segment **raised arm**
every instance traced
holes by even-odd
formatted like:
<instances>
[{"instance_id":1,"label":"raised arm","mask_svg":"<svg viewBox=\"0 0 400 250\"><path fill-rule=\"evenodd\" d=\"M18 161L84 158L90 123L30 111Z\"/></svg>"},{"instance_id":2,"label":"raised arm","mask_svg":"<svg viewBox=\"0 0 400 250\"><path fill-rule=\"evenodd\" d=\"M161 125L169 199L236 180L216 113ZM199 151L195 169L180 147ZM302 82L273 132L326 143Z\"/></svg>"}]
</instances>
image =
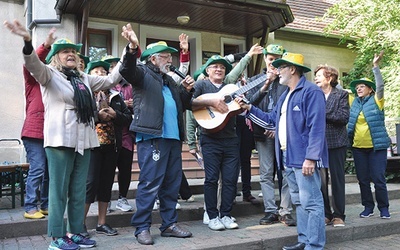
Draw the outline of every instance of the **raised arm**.
<instances>
[{"instance_id":1,"label":"raised arm","mask_svg":"<svg viewBox=\"0 0 400 250\"><path fill-rule=\"evenodd\" d=\"M384 84L382 76L380 71L379 64L381 60L383 57L384 51L382 50L379 54L375 54L374 56L373 63L373 71L375 79L376 85L376 93L378 100L382 99L384 96Z\"/></svg>"},{"instance_id":2,"label":"raised arm","mask_svg":"<svg viewBox=\"0 0 400 250\"><path fill-rule=\"evenodd\" d=\"M241 75L251 61L253 55L261 54L263 50L262 46L259 46L256 42L251 48L244 57L240 59L239 63L226 75L224 82L228 84L235 84L240 75Z\"/></svg>"}]
</instances>

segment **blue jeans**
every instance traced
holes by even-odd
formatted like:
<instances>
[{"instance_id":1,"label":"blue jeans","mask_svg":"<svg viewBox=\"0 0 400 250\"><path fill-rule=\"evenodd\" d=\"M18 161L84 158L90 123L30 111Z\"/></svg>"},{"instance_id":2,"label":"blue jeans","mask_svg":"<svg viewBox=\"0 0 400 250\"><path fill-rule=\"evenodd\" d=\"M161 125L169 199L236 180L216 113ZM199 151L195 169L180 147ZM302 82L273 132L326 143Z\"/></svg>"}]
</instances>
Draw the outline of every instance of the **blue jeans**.
<instances>
[{"instance_id":1,"label":"blue jeans","mask_svg":"<svg viewBox=\"0 0 400 250\"><path fill-rule=\"evenodd\" d=\"M301 168L286 168L285 155L284 153L283 160L285 168L286 176L289 186L292 202L296 207L297 228L298 234L298 241L306 244L305 249L323 249L326 241L324 217L324 204L321 189L321 182L319 170L316 170L312 176L303 176Z\"/></svg>"},{"instance_id":2,"label":"blue jeans","mask_svg":"<svg viewBox=\"0 0 400 250\"><path fill-rule=\"evenodd\" d=\"M372 212L375 206L372 194L370 183L371 179L374 184L376 200L378 204L378 209L387 208L389 207L389 203L385 175L386 168L387 162L387 154L386 150L380 150L374 151L373 148L366 149L356 148L352 148L357 177L359 182L362 204L366 209L370 209Z\"/></svg>"},{"instance_id":3,"label":"blue jeans","mask_svg":"<svg viewBox=\"0 0 400 250\"><path fill-rule=\"evenodd\" d=\"M39 139L29 138L23 138L23 142L27 155L28 162L30 163L26 184L26 194L24 207L26 212L32 211L38 209L38 203L40 199L40 209L44 210L48 210L48 201L49 181L47 164L46 155L45 151L43 147L43 140Z\"/></svg>"}]
</instances>

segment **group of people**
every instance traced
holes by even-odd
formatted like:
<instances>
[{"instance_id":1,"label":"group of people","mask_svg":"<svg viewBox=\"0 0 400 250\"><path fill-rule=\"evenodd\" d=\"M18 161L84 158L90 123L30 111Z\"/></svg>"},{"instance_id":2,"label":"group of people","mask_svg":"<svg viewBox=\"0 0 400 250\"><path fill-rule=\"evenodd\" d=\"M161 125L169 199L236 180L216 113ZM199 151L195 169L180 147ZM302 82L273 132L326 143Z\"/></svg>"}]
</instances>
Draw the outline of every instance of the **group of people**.
<instances>
[{"instance_id":1,"label":"group of people","mask_svg":"<svg viewBox=\"0 0 400 250\"><path fill-rule=\"evenodd\" d=\"M261 226L281 221L288 226L297 226L298 242L282 249L323 249L325 242L325 225L344 226L345 214L344 165L348 144L352 150L364 208L359 217L365 218L374 215L374 204L369 181L374 181L380 217L384 219L390 218L388 197L384 175L386 167L386 150L390 142L384 124L383 99L383 81L378 65L383 56L383 52L375 56L373 62L376 83L366 78L351 82L350 87L355 96L349 104L349 93L338 86L338 71L329 65L321 65L314 71L315 83L308 81L304 74L312 70L305 66L303 55L284 51L282 46L273 44L263 48L255 44L235 67L224 57L217 55L211 56L199 71L204 76L196 81L191 76L171 77L172 53L179 52L162 41L149 44L142 53L137 37L130 24L123 26L122 35L128 42L120 58L90 63L85 74L79 66L85 63L85 58L78 55L81 46L66 39L54 40L54 29L36 53L33 49L30 33L17 21L6 22L5 26L24 39L23 55L26 69L25 74L32 86L41 91L44 106L40 108L44 125L37 137L26 136L37 149L43 149L48 168L48 178L43 178L46 167L40 167L40 178L35 179L36 190L48 191L49 197L43 196L39 211L36 200L30 200L24 217L36 218L49 214L48 235L54 238L48 249L75 249L95 246L96 242L86 237L85 218L91 203L98 199L99 209L97 232L112 235L117 233L105 221L116 166L131 165L133 151L132 132L135 136L140 172L136 198L136 210L131 220L138 243L145 245L155 244L150 231L154 203L159 200L162 222L160 228L162 237L191 238L192 233L178 224L177 201L184 176L182 170L182 143L185 139L183 112L190 109L198 122L199 142L204 162L205 179L204 186L205 212L208 218L208 227L212 230L238 229L239 225L231 213L237 191L237 183L241 165L247 165L248 147L241 147L243 139L239 140L236 115L244 111L241 116L254 138L260 161L260 176L265 215L260 221ZM247 80L245 84L234 85L254 54L264 53L266 68L264 72ZM223 117L223 122L212 129L206 126L208 117ZM276 204L274 190L274 177L276 173L279 181L280 207ZM330 172L333 194L333 213L330 206L327 188ZM227 100L226 95L246 86L246 92ZM243 191L246 201L256 203L247 186ZM120 192L119 202L126 205L126 192ZM296 220L292 216L292 203L296 210ZM67 206L67 225L64 224L64 213ZM124 136L129 136L131 143L124 143ZM120 89L128 85L126 93ZM192 147L194 154L199 148Z\"/></svg>"}]
</instances>

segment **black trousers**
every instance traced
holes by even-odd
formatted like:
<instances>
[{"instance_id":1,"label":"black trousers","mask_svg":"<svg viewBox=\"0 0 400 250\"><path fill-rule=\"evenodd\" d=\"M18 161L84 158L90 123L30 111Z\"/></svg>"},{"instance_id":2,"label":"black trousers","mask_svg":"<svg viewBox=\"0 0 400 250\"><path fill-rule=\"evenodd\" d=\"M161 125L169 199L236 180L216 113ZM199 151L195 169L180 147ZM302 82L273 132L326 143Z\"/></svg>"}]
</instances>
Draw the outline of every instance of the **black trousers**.
<instances>
[{"instance_id":1,"label":"black trousers","mask_svg":"<svg viewBox=\"0 0 400 250\"><path fill-rule=\"evenodd\" d=\"M238 136L239 140L240 154L240 165L241 175L242 187L243 197L247 197L251 195L251 160L252 150L254 149L255 145L253 133L246 124L244 116L237 115L236 118L236 132Z\"/></svg>"},{"instance_id":2,"label":"black trousers","mask_svg":"<svg viewBox=\"0 0 400 250\"><path fill-rule=\"evenodd\" d=\"M329 156L329 168L322 168L320 172L321 180L321 189L323 196L324 203L325 217L331 220L334 218L340 218L345 221L345 168L344 166L346 158L347 146L344 147L336 148L328 150ZM332 202L333 214L332 212L330 204L328 188L329 179L331 179Z\"/></svg>"}]
</instances>

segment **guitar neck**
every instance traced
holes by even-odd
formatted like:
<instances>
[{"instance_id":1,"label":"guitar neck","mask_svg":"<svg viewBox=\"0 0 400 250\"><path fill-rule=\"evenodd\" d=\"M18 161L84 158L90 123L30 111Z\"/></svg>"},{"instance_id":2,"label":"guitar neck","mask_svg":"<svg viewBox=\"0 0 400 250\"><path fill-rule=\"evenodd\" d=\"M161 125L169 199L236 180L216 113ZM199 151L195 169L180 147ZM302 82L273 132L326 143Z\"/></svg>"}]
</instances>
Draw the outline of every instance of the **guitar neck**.
<instances>
[{"instance_id":1,"label":"guitar neck","mask_svg":"<svg viewBox=\"0 0 400 250\"><path fill-rule=\"evenodd\" d=\"M258 78L253 81L252 81L248 84L242 87L233 93L231 94L236 95L241 95L245 93L251 89L252 89L257 86L262 82L265 82L267 80L267 76L268 75L264 74L262 76Z\"/></svg>"}]
</instances>

